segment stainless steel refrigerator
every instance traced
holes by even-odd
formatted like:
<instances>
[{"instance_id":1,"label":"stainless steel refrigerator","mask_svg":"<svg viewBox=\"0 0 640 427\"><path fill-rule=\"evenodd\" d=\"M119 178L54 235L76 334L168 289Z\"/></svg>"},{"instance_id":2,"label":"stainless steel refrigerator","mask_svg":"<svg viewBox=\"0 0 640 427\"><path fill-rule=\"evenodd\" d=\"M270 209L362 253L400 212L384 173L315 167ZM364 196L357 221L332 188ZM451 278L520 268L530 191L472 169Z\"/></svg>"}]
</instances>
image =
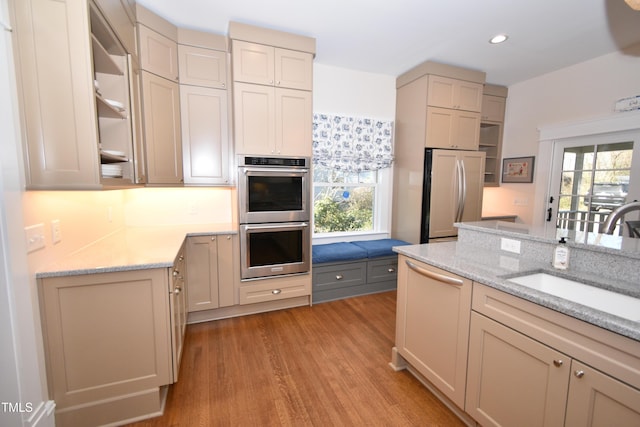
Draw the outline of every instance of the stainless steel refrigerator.
<instances>
[{"instance_id":1,"label":"stainless steel refrigerator","mask_svg":"<svg viewBox=\"0 0 640 427\"><path fill-rule=\"evenodd\" d=\"M420 243L433 243L439 241L454 240L457 236L457 229L453 223L460 222L479 221L481 217L486 153L481 151L470 151L426 148L424 156L424 170L422 192L422 205Z\"/></svg>"}]
</instances>

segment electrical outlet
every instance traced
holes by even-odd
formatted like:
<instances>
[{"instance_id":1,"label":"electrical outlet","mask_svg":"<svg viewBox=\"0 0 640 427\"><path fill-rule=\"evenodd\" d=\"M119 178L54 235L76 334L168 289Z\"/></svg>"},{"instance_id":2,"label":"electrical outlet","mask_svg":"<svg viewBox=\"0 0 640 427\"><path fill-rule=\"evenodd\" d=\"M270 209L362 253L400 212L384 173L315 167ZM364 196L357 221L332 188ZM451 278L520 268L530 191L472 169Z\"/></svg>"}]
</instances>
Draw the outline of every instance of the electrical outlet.
<instances>
[{"instance_id":1,"label":"electrical outlet","mask_svg":"<svg viewBox=\"0 0 640 427\"><path fill-rule=\"evenodd\" d=\"M517 240L509 239L505 238L501 238L501 250L518 254L520 254L520 250L521 242Z\"/></svg>"},{"instance_id":2,"label":"electrical outlet","mask_svg":"<svg viewBox=\"0 0 640 427\"><path fill-rule=\"evenodd\" d=\"M31 252L45 247L44 224L40 223L32 226L25 227L25 236L27 248L27 252Z\"/></svg>"},{"instance_id":3,"label":"electrical outlet","mask_svg":"<svg viewBox=\"0 0 640 427\"><path fill-rule=\"evenodd\" d=\"M60 220L53 220L51 221L52 243L55 244L62 240Z\"/></svg>"}]
</instances>

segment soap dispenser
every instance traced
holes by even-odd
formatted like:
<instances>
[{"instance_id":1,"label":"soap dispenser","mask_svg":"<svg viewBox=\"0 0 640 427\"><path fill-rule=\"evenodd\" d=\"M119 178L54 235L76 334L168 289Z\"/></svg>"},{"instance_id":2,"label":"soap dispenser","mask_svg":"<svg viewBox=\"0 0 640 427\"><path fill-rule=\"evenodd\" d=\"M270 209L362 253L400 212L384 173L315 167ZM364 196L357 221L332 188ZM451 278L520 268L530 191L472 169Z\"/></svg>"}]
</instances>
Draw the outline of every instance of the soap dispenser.
<instances>
[{"instance_id":1,"label":"soap dispenser","mask_svg":"<svg viewBox=\"0 0 640 427\"><path fill-rule=\"evenodd\" d=\"M564 270L568 268L569 260L569 248L567 247L565 237L561 237L558 244L555 249L553 255L553 259L552 264L554 268L558 269L562 269Z\"/></svg>"}]
</instances>

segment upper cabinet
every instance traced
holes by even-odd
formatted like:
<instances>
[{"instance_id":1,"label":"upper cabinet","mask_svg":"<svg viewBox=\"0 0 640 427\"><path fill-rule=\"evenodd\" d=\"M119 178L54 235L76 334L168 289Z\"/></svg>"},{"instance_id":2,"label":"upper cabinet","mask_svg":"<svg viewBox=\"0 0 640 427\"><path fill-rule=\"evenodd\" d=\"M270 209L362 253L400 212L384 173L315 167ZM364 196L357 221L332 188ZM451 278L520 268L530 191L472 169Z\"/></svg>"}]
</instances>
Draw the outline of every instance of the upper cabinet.
<instances>
[{"instance_id":1,"label":"upper cabinet","mask_svg":"<svg viewBox=\"0 0 640 427\"><path fill-rule=\"evenodd\" d=\"M479 83L434 75L428 76L428 84L427 105L437 107L477 112L481 112L483 96L483 84Z\"/></svg>"},{"instance_id":2,"label":"upper cabinet","mask_svg":"<svg viewBox=\"0 0 640 427\"><path fill-rule=\"evenodd\" d=\"M479 139L479 149L486 153L485 181L485 186L499 186L500 179L501 155L506 100L508 91L506 87L485 84L482 104L481 121Z\"/></svg>"},{"instance_id":3,"label":"upper cabinet","mask_svg":"<svg viewBox=\"0 0 640 427\"><path fill-rule=\"evenodd\" d=\"M178 48L180 83L183 173L185 185L231 185L230 171L233 156L230 135L230 117L228 110L230 95L227 89L228 63L228 42L226 37L189 30L178 29Z\"/></svg>"},{"instance_id":4,"label":"upper cabinet","mask_svg":"<svg viewBox=\"0 0 640 427\"><path fill-rule=\"evenodd\" d=\"M177 82L179 80L178 73L178 47L176 41L141 24L138 29L140 44L140 56L142 69L169 80Z\"/></svg>"},{"instance_id":5,"label":"upper cabinet","mask_svg":"<svg viewBox=\"0 0 640 427\"><path fill-rule=\"evenodd\" d=\"M312 91L312 67L313 57L311 53L297 51L241 41L234 39L232 48L233 52L233 63L234 81Z\"/></svg>"},{"instance_id":6,"label":"upper cabinet","mask_svg":"<svg viewBox=\"0 0 640 427\"><path fill-rule=\"evenodd\" d=\"M16 58L26 165L26 181L28 189L100 189L106 186L124 186L134 184L137 178L134 170L130 70L132 62L129 54L99 9L91 2L79 2L63 3L51 0L39 1L28 0L14 3L15 10Z\"/></svg>"},{"instance_id":7,"label":"upper cabinet","mask_svg":"<svg viewBox=\"0 0 640 427\"><path fill-rule=\"evenodd\" d=\"M231 22L229 31L232 42L232 65L235 150L237 154L305 156L312 156L312 62L315 51L315 39Z\"/></svg>"}]
</instances>

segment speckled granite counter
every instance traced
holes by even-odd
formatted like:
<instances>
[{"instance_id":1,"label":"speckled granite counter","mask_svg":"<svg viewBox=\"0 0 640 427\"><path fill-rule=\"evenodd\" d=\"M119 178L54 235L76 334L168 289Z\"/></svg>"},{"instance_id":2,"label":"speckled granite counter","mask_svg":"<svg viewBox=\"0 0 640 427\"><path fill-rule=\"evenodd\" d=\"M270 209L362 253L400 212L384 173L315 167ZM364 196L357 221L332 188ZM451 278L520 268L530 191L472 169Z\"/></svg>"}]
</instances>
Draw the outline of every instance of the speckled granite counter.
<instances>
[{"instance_id":1,"label":"speckled granite counter","mask_svg":"<svg viewBox=\"0 0 640 427\"><path fill-rule=\"evenodd\" d=\"M133 227L123 229L89 245L48 266L36 274L36 278L40 278L144 269L171 267L178 252L186 236L225 234L237 234L237 230L230 224L196 224L192 225L157 227Z\"/></svg>"},{"instance_id":2,"label":"speckled granite counter","mask_svg":"<svg viewBox=\"0 0 640 427\"><path fill-rule=\"evenodd\" d=\"M533 260L529 257L510 254L497 250L490 250L484 247L458 242L446 242L431 244L394 247L396 252L508 293L633 339L640 341L640 323L621 318L592 308L508 281L508 277L512 277L519 274L542 271L640 298L640 284L630 281L597 276L591 273L585 275L575 271L564 273L554 269L546 262Z\"/></svg>"}]
</instances>

